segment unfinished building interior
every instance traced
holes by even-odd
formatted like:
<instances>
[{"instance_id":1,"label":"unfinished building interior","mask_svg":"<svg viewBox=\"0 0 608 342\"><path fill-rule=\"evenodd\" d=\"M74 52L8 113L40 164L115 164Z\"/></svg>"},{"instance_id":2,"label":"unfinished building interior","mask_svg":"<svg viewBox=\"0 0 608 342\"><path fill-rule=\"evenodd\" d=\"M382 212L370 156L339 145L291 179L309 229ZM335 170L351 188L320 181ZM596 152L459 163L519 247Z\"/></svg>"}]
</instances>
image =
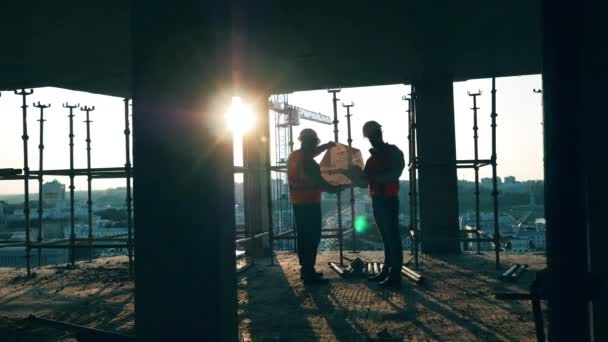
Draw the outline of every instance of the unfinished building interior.
<instances>
[{"instance_id":1,"label":"unfinished building interior","mask_svg":"<svg viewBox=\"0 0 608 342\"><path fill-rule=\"evenodd\" d=\"M540 272L532 292L510 296L545 303L547 339L554 341L608 341L605 289L608 275L602 249L606 234L601 217L607 186L601 167L606 164L604 92L606 76L603 11L592 1L443 2L439 4L409 1L382 4L261 1L200 2L196 1L155 2L114 0L93 3L58 1L2 4L0 19L3 34L0 61L0 90L17 92L23 99L22 115L40 115L41 136L45 104L37 103L33 112L30 88L51 86L124 97L125 165L104 169L70 167L62 170L31 170L27 164L2 170L1 179L23 180L27 197L29 182L41 181L43 175L97 178L125 178L129 224L127 236L97 240L93 238L46 242L26 231L26 240L18 243L34 256L42 248L126 248L135 284L135 327L137 340L235 341L244 338L239 332L236 264L238 244L249 257L277 261L272 251L274 241L294 238L295 231L273 229L271 181L285 166L271 164L269 110L274 110L271 95L305 90L409 83L414 91L408 98L410 128L403 126L403 140L410 136L410 179L416 179L414 216L412 249L417 269L419 252L438 258L421 267L432 277L434 267L451 267L440 258L460 253L462 238L458 229L457 167L491 167L496 175L496 151L488 158L457 161L455 148L453 82L471 79L543 74L545 198L547 226L547 270ZM233 142L219 118L235 94L250 104L256 116L257 128L243 138L243 167L233 165ZM234 211L234 173L244 175L245 224L242 233L236 230ZM325 256L323 260L343 262L342 236L353 232L341 224L326 234L340 240L340 252ZM88 115L94 108L65 103L66 114ZM506 270L495 247L494 278ZM22 139L27 153L27 129L24 124ZM342 193L342 205L349 205L349 192ZM36 264L28 259L27 276ZM335 333L339 340L355 336ZM506 335L483 335L508 340ZM467 239L480 243L478 234ZM427 331L431 339L442 336ZM491 110L493 120L501 114Z\"/></svg>"}]
</instances>

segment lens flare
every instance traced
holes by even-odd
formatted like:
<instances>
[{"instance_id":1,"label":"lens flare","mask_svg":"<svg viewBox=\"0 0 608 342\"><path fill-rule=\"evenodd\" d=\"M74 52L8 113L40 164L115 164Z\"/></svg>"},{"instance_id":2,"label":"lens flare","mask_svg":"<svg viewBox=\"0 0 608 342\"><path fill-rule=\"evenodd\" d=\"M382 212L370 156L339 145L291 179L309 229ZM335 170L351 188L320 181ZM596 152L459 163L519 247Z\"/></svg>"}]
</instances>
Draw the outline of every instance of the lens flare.
<instances>
[{"instance_id":1,"label":"lens flare","mask_svg":"<svg viewBox=\"0 0 608 342\"><path fill-rule=\"evenodd\" d=\"M368 227L368 222L366 217L364 216L359 216L355 218L354 224L354 228L357 233L362 233L366 231Z\"/></svg>"},{"instance_id":2,"label":"lens flare","mask_svg":"<svg viewBox=\"0 0 608 342\"><path fill-rule=\"evenodd\" d=\"M244 103L240 97L236 96L232 98L232 102L230 107L226 114L226 122L229 127L234 133L238 134L242 134L252 129L255 124L255 116L253 112L249 106Z\"/></svg>"}]
</instances>

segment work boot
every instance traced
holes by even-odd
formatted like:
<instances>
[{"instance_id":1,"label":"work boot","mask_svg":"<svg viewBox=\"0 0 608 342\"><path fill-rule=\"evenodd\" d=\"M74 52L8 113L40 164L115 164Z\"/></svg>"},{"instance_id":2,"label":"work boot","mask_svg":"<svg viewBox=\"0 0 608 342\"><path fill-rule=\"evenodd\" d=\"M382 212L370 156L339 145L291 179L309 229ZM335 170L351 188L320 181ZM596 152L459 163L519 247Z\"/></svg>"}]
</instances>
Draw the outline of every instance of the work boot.
<instances>
[{"instance_id":1,"label":"work boot","mask_svg":"<svg viewBox=\"0 0 608 342\"><path fill-rule=\"evenodd\" d=\"M383 269L381 272L374 276L372 276L368 278L367 277L368 281L381 282L385 280L388 277L389 273L388 269Z\"/></svg>"},{"instance_id":2,"label":"work boot","mask_svg":"<svg viewBox=\"0 0 608 342\"><path fill-rule=\"evenodd\" d=\"M302 280L309 275L314 278L323 278L323 273L321 272L314 271L310 273L305 272L301 272L300 277L301 281Z\"/></svg>"},{"instance_id":3,"label":"work boot","mask_svg":"<svg viewBox=\"0 0 608 342\"><path fill-rule=\"evenodd\" d=\"M317 285L328 284L330 280L323 278L320 276L316 275L316 273L311 273L313 274L306 274L301 276L302 282L306 285Z\"/></svg>"},{"instance_id":4,"label":"work boot","mask_svg":"<svg viewBox=\"0 0 608 342\"><path fill-rule=\"evenodd\" d=\"M387 288L400 289L402 286L402 280L400 274L390 274L387 278L379 283L380 286Z\"/></svg>"}]
</instances>

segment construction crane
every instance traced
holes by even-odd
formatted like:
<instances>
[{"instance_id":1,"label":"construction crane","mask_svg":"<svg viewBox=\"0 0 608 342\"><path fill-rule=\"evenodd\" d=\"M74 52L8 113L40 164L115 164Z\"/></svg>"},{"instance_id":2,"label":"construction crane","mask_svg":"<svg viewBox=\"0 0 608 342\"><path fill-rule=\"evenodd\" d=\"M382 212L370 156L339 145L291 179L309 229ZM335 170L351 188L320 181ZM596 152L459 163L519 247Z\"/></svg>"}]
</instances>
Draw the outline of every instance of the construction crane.
<instances>
[{"instance_id":1,"label":"construction crane","mask_svg":"<svg viewBox=\"0 0 608 342\"><path fill-rule=\"evenodd\" d=\"M293 105L289 104L285 101L280 101L281 97L277 97L277 98L270 101L270 109L275 112L288 116L290 118L283 124L289 125L290 122L292 126L298 126L300 123L300 119L311 121L323 124L331 125L333 122L330 116L324 115L324 114L312 111ZM284 96L283 99L287 99Z\"/></svg>"},{"instance_id":2,"label":"construction crane","mask_svg":"<svg viewBox=\"0 0 608 342\"><path fill-rule=\"evenodd\" d=\"M273 221L273 226L276 227L275 234L293 230L294 226L292 208L289 202L288 196L287 167L287 159L289 155L293 150L294 141L293 136L293 127L301 125L301 120L305 120L327 125L331 125L333 121L331 117L320 113L309 110L288 103L288 94L280 94L271 96L269 103L269 108L272 113L271 120L274 119L275 134L274 135L274 156L271 168L273 172L271 186ZM290 249L289 241L277 241L279 250ZM294 243L291 247L295 247L295 240Z\"/></svg>"}]
</instances>

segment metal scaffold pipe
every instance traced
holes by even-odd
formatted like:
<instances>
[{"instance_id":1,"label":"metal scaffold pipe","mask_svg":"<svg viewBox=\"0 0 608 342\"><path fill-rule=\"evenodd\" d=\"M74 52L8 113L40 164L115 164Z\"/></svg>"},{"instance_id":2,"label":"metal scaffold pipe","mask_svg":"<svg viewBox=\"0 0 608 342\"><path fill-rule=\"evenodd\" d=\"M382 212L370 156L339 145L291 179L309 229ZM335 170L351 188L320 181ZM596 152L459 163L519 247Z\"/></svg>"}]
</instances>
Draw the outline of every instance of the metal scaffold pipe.
<instances>
[{"instance_id":1,"label":"metal scaffold pipe","mask_svg":"<svg viewBox=\"0 0 608 342\"><path fill-rule=\"evenodd\" d=\"M129 277L132 278L133 274L133 233L132 210L132 191L131 187L132 173L130 139L131 134L129 122L129 111L130 99L128 98L123 99L124 105L124 109L125 127L124 131L125 139L125 154L126 160L125 164L126 180L126 195L127 217L127 227L128 249L127 247L129 266Z\"/></svg>"},{"instance_id":2,"label":"metal scaffold pipe","mask_svg":"<svg viewBox=\"0 0 608 342\"><path fill-rule=\"evenodd\" d=\"M340 265L344 267L343 258L343 234L341 204L341 194L339 191L336 195L337 202L336 200L338 231L338 240L340 261ZM332 94L332 98L334 118L333 122L334 128L334 139L337 144L339 141L339 134L338 122L339 124L338 115L338 109L337 104L339 100L337 97L337 93L339 93L342 89L329 89L328 92Z\"/></svg>"},{"instance_id":3,"label":"metal scaffold pipe","mask_svg":"<svg viewBox=\"0 0 608 342\"><path fill-rule=\"evenodd\" d=\"M355 227L355 205L354 186L351 181L350 190L350 196L351 218L352 242L352 252L355 253L357 252L357 233ZM348 140L347 140L349 148L348 153L348 167L350 168L352 165L352 147L351 124L351 119L352 115L350 110L354 105L353 101L347 104L343 104L347 111L347 116L346 114L347 122L347 128Z\"/></svg>"},{"instance_id":4,"label":"metal scaffold pipe","mask_svg":"<svg viewBox=\"0 0 608 342\"><path fill-rule=\"evenodd\" d=\"M472 106L474 121L473 129L474 135L473 134L474 144L474 158L475 186L475 205L476 221L475 232L477 240L476 247L477 245L477 254L481 254L480 227L480 200L479 177L479 157L478 134L478 117L477 96L481 96L481 89L476 93L472 93L468 92L468 95L473 98L473 108Z\"/></svg>"},{"instance_id":5,"label":"metal scaffold pipe","mask_svg":"<svg viewBox=\"0 0 608 342\"><path fill-rule=\"evenodd\" d=\"M491 105L492 107L491 119L492 137L492 153L491 158L492 164L493 192L492 190L494 215L494 238L496 262L496 269L500 270L500 241L501 241L499 228L498 201L497 176L497 162L496 139L496 129L497 125L496 120L497 115L496 110L496 81L495 77L492 77Z\"/></svg>"},{"instance_id":6,"label":"metal scaffold pipe","mask_svg":"<svg viewBox=\"0 0 608 342\"><path fill-rule=\"evenodd\" d=\"M27 276L31 276L31 257L30 253L31 245L31 239L30 232L31 228L30 215L29 190L29 184L30 174L28 154L28 142L29 138L27 128L27 96L33 94L33 89L28 90L24 89L16 90L13 92L17 95L21 95L22 99L22 104L23 134L22 133L24 161L23 162L24 166L23 170L24 176L24 210L25 222L26 252Z\"/></svg>"},{"instance_id":7,"label":"metal scaffold pipe","mask_svg":"<svg viewBox=\"0 0 608 342\"><path fill-rule=\"evenodd\" d=\"M414 85L412 85L409 97L403 95L402 99L408 102L408 107L407 111L408 115L408 136L409 158L408 166L410 187L409 195L410 201L410 232L412 243L412 252L414 255L414 264L416 271L419 267L419 261L421 234L418 224L418 204L417 181L417 174L418 166L416 132L416 97Z\"/></svg>"},{"instance_id":8,"label":"metal scaffold pipe","mask_svg":"<svg viewBox=\"0 0 608 342\"><path fill-rule=\"evenodd\" d=\"M74 180L75 175L74 172L74 144L73 121L73 117L75 116L73 112L74 109L80 107L80 104L72 105L64 102L63 107L69 109L69 137L70 159L70 170L69 175L70 179L70 183L69 187L70 191L70 264L72 267L75 266L75 252L74 248L75 244L75 208L74 189L75 191Z\"/></svg>"},{"instance_id":9,"label":"metal scaffold pipe","mask_svg":"<svg viewBox=\"0 0 608 342\"><path fill-rule=\"evenodd\" d=\"M84 107L79 108L86 113L86 120L84 121L86 125L86 141L85 139L87 145L86 149L87 153L87 195L88 217L88 240L89 246L92 246L93 234L92 209L92 184L91 161L91 148L90 125L91 122L90 117L90 112L96 109L93 107L82 106ZM92 261L92 257L93 253L92 248L89 248L89 260Z\"/></svg>"},{"instance_id":10,"label":"metal scaffold pipe","mask_svg":"<svg viewBox=\"0 0 608 342\"><path fill-rule=\"evenodd\" d=\"M37 101L33 106L40 109L40 117L37 121L39 122L39 146L38 144L39 152L39 170L42 171L43 169L44 133L44 122L46 121L44 118L44 110L52 106L50 104L44 105ZM39 229L36 240L38 244L42 242L43 222L43 174L41 171L38 177L38 213ZM42 252L40 248L37 248L38 268L42 266L41 260L42 258Z\"/></svg>"}]
</instances>

